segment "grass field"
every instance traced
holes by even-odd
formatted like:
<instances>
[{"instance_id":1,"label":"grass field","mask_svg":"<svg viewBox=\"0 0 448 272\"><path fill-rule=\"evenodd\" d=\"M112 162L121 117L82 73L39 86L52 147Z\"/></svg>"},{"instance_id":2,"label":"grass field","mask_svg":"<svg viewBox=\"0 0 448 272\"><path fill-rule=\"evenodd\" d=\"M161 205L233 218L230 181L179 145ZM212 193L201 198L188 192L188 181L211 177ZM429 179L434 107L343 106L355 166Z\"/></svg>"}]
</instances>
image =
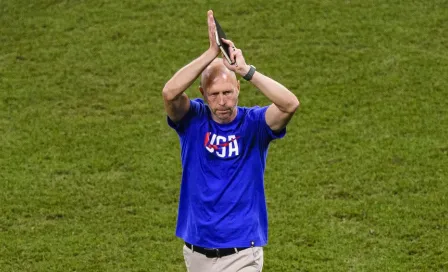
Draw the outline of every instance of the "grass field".
<instances>
[{"instance_id":1,"label":"grass field","mask_svg":"<svg viewBox=\"0 0 448 272\"><path fill-rule=\"evenodd\" d=\"M270 222L269 243L265 250L265 271L448 271L448 2L444 0L392 0L220 1L123 1L1 0L0 9L0 271L185 271L180 240L174 236L181 169L177 134L166 125L161 94L162 87L175 71L208 48L206 13L211 7L230 37L243 51L247 61L292 90L301 100L301 108L290 124L286 138L271 144L266 174L266 189ZM269 102L247 83L241 82L240 106L264 105ZM200 95L196 85L187 93L192 97Z\"/></svg>"}]
</instances>

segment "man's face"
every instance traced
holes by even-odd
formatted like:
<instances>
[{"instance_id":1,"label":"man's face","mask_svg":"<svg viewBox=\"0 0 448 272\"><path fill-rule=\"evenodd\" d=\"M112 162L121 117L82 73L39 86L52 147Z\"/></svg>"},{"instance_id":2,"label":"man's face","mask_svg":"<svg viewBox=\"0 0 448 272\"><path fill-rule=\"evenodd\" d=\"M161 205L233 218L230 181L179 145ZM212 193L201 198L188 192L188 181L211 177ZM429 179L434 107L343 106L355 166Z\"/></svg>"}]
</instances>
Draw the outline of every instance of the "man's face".
<instances>
[{"instance_id":1,"label":"man's face","mask_svg":"<svg viewBox=\"0 0 448 272\"><path fill-rule=\"evenodd\" d=\"M238 100L239 90L239 83L235 77L230 76L227 74L221 74L212 81L207 88L203 92L204 97L216 120L220 123L228 123L235 119Z\"/></svg>"}]
</instances>

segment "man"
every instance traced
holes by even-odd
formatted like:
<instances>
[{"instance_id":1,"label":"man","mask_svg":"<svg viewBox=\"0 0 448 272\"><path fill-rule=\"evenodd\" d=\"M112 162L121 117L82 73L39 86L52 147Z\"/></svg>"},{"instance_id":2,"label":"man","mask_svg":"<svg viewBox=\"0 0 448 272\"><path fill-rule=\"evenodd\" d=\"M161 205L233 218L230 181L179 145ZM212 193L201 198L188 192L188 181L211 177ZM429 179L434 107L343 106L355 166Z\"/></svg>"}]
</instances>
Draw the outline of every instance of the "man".
<instances>
[{"instance_id":1,"label":"man","mask_svg":"<svg viewBox=\"0 0 448 272\"><path fill-rule=\"evenodd\" d=\"M230 64L224 59L217 58L220 51L215 40L215 25L212 11L208 11L208 27L210 46L202 55L178 71L166 84L163 90L164 105L168 118L168 123L179 135L181 147L181 157L183 169L176 235L186 241L183 250L186 265L189 272L234 271L261 271L263 264L263 247L267 242L267 215L264 188L264 172L268 146L271 140L284 137L286 130L286 126L298 107L299 102L295 95L279 83L256 71L253 66L247 65L241 50L235 47L231 40L222 40L230 46L230 57L234 64ZM253 84L273 103L269 106L248 108L237 106L240 84L235 74L242 76ZM195 80L201 74L200 91L205 99L190 99L184 92Z\"/></svg>"}]
</instances>

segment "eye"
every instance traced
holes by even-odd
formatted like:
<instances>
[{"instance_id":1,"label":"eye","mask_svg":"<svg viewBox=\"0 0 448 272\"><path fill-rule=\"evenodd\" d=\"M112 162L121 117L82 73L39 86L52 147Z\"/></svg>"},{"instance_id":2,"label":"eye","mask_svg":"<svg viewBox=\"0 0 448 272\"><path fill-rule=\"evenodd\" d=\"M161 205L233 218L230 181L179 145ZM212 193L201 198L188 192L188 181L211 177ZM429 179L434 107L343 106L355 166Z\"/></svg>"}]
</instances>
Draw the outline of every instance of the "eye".
<instances>
[{"instance_id":1,"label":"eye","mask_svg":"<svg viewBox=\"0 0 448 272\"><path fill-rule=\"evenodd\" d=\"M225 90L224 95L228 95L232 93L231 91L226 91Z\"/></svg>"}]
</instances>

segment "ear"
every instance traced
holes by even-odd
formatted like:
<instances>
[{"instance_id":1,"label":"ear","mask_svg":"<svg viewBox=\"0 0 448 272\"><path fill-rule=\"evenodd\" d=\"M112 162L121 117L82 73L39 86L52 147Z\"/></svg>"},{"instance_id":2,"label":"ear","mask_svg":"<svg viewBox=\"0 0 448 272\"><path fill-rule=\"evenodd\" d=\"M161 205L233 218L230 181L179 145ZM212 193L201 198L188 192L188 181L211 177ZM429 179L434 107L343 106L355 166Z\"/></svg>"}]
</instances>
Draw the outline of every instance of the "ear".
<instances>
[{"instance_id":1,"label":"ear","mask_svg":"<svg viewBox=\"0 0 448 272\"><path fill-rule=\"evenodd\" d=\"M237 80L237 92L239 95L240 87L240 82L241 81Z\"/></svg>"},{"instance_id":2,"label":"ear","mask_svg":"<svg viewBox=\"0 0 448 272\"><path fill-rule=\"evenodd\" d=\"M199 85L199 89L202 95L203 97L204 95L204 90L201 85L200 87Z\"/></svg>"}]
</instances>

